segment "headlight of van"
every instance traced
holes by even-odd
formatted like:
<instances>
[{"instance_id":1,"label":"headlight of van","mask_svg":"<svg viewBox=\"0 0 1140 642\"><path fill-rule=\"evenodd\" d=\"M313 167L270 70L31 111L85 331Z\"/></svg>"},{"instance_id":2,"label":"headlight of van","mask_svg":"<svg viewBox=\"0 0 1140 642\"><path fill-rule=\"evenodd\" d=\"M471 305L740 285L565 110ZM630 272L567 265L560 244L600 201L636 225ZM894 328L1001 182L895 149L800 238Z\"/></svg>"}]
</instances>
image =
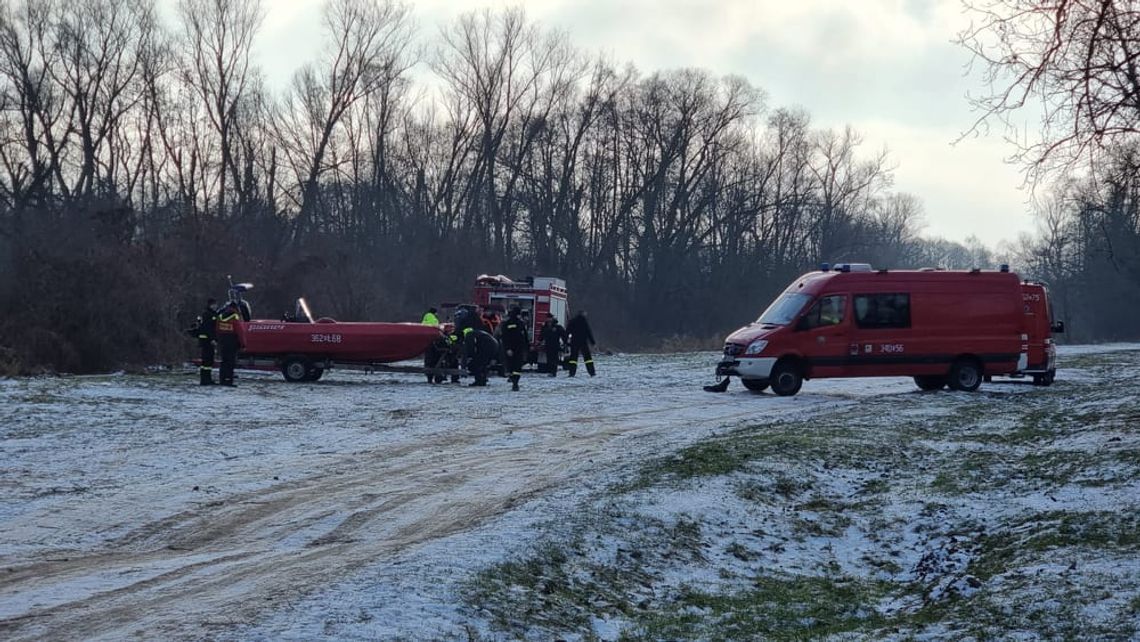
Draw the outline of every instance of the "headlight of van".
<instances>
[{"instance_id":1,"label":"headlight of van","mask_svg":"<svg viewBox=\"0 0 1140 642\"><path fill-rule=\"evenodd\" d=\"M768 343L767 340L760 339L752 342L747 348L744 354L747 355L758 355L765 349Z\"/></svg>"}]
</instances>

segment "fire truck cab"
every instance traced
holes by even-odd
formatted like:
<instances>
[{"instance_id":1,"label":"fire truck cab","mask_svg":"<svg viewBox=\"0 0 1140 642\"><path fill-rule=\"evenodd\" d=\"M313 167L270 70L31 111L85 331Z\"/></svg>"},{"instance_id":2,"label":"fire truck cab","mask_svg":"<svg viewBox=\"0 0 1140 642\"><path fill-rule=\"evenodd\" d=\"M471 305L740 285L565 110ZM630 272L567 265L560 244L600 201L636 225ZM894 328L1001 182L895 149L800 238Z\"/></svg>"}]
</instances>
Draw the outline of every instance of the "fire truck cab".
<instances>
[{"instance_id":1,"label":"fire truck cab","mask_svg":"<svg viewBox=\"0 0 1140 642\"><path fill-rule=\"evenodd\" d=\"M723 391L729 376L738 376L746 388L758 392L770 387L777 395L795 395L806 379L835 377L912 376L920 389L935 390L948 386L954 390L973 391L992 376L1033 376L1035 384L1048 385L1055 374L1055 349L1050 333L1064 328L1051 320L1047 292L1042 284L1024 283L1004 265L1000 271L876 270L867 264L822 265L820 271L805 274L790 285L753 323L737 330L726 339L724 355L715 372L726 379L712 389Z\"/></svg>"},{"instance_id":2,"label":"fire truck cab","mask_svg":"<svg viewBox=\"0 0 1140 642\"><path fill-rule=\"evenodd\" d=\"M554 277L538 276L528 277L517 281L503 275L491 275L483 274L476 278L473 296L475 304L484 310L491 310L503 315L513 306L518 306L527 325L532 347L529 362L545 364L545 354L538 344L540 330L548 314L552 314L564 327L567 322L568 314L568 298L565 280Z\"/></svg>"}]
</instances>

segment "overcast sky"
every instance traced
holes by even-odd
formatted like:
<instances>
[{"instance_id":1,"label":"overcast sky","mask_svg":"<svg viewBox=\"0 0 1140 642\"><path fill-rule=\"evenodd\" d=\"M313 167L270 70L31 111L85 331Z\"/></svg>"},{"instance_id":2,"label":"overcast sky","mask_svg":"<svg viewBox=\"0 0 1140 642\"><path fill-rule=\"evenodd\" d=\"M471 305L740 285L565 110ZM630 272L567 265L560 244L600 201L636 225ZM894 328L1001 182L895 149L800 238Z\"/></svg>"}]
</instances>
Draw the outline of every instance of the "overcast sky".
<instances>
[{"instance_id":1,"label":"overcast sky","mask_svg":"<svg viewBox=\"0 0 1140 642\"><path fill-rule=\"evenodd\" d=\"M701 67L718 75L741 74L767 93L771 107L801 106L810 113L816 126L839 128L849 124L863 135L866 157L885 146L895 167L895 189L915 194L925 203L926 234L960 241L973 234L991 246L1034 228L1019 170L1003 162L1013 150L996 133L952 144L974 119L964 95L979 85L977 74L965 76L969 55L950 41L967 22L958 0L533 0L522 3L531 19L566 32L579 48L608 55L613 62L633 62L642 72L679 67ZM268 12L257 47L260 63L272 87L281 88L297 68L314 57L320 45L319 19L322 0L263 0ZM441 24L475 8L519 5L501 0L415 0L411 2L422 37L434 38Z\"/></svg>"}]
</instances>

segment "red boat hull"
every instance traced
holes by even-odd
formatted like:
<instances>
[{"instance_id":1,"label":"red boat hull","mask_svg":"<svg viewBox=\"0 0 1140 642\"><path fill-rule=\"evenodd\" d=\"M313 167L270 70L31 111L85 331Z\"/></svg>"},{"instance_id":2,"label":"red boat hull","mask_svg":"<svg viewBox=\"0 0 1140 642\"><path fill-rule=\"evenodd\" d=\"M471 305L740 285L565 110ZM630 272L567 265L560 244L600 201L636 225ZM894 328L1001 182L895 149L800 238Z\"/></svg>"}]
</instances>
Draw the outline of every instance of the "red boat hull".
<instances>
[{"instance_id":1,"label":"red boat hull","mask_svg":"<svg viewBox=\"0 0 1140 642\"><path fill-rule=\"evenodd\" d=\"M414 358L424 353L431 344L441 336L439 328L415 323L351 322L320 321L316 323L254 320L236 323L241 345L241 355L248 357L284 357L292 355L303 355L313 360L324 359L333 361L367 363L388 363Z\"/></svg>"}]
</instances>

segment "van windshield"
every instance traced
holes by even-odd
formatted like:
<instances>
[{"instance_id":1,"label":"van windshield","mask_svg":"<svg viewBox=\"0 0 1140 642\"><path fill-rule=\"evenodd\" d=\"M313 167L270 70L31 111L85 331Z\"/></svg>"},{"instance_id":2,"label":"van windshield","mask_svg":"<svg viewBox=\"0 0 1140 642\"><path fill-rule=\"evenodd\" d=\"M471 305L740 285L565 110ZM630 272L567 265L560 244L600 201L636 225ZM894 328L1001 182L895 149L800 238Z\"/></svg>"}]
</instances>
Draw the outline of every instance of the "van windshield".
<instances>
[{"instance_id":1,"label":"van windshield","mask_svg":"<svg viewBox=\"0 0 1140 642\"><path fill-rule=\"evenodd\" d=\"M813 297L800 293L786 293L773 302L761 315L756 322L762 324L786 325L792 321Z\"/></svg>"}]
</instances>

